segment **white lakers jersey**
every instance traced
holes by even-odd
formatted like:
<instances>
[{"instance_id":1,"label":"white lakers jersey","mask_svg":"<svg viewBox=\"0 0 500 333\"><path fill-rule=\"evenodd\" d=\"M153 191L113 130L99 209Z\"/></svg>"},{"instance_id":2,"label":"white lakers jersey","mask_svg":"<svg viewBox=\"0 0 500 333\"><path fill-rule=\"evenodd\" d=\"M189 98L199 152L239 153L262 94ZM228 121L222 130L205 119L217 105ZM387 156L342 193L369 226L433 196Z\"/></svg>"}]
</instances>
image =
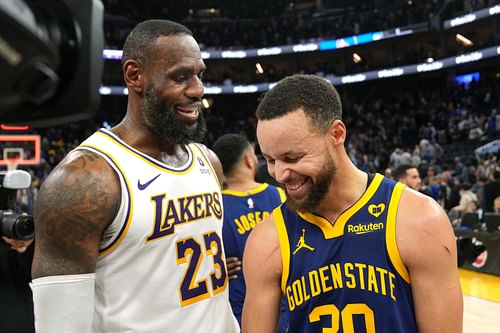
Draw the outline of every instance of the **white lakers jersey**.
<instances>
[{"instance_id":1,"label":"white lakers jersey","mask_svg":"<svg viewBox=\"0 0 500 333\"><path fill-rule=\"evenodd\" d=\"M222 198L215 173L207 157L197 144L186 145L189 156L188 160L183 166L173 168L140 152L129 146L108 130L101 129L82 143L77 149L85 149L101 155L116 171L120 179L122 195L120 208L116 217L104 233L96 268L95 305L93 332L111 333L140 332L177 332L181 333L194 332L228 333L239 332L239 327L232 313L228 300L228 280L222 242Z\"/></svg>"}]
</instances>

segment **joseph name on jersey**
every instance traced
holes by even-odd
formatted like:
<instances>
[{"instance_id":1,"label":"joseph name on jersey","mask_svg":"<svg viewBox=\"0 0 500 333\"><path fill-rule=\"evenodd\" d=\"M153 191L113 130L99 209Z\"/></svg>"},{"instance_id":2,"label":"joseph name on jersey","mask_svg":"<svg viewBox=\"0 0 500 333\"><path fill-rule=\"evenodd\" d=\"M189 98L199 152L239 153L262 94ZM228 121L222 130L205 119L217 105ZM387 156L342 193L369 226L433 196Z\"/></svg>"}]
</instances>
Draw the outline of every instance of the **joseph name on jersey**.
<instances>
[{"instance_id":1,"label":"joseph name on jersey","mask_svg":"<svg viewBox=\"0 0 500 333\"><path fill-rule=\"evenodd\" d=\"M275 208L286 200L286 196L283 190L267 183L263 183L257 187L247 191L238 191L227 189L223 191L224 215L223 235L225 251L228 257L233 257L243 258L246 241L252 229L272 212ZM235 279L231 280L229 285L231 306L236 317L241 320L242 311L246 292L246 287L244 279L244 271Z\"/></svg>"}]
</instances>

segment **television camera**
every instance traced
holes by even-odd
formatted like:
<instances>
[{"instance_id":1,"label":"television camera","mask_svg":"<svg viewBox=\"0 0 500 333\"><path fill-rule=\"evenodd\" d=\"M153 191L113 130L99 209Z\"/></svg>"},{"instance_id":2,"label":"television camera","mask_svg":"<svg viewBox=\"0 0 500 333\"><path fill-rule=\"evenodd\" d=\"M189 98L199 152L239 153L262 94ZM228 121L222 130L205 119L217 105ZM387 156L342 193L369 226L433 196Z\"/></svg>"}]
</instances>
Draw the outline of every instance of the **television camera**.
<instances>
[{"instance_id":1,"label":"television camera","mask_svg":"<svg viewBox=\"0 0 500 333\"><path fill-rule=\"evenodd\" d=\"M2 77L0 84L0 122L7 124L22 125L29 125L33 127L47 127L88 118L96 113L99 100L99 89L103 66L102 51L104 43L103 22L104 7L100 0L0 0L0 70Z\"/></svg>"},{"instance_id":2,"label":"television camera","mask_svg":"<svg viewBox=\"0 0 500 333\"><path fill-rule=\"evenodd\" d=\"M26 189L30 187L31 183L31 175L27 172L23 170L14 170L10 171L0 171L0 236L21 240L31 240L34 236L34 221L32 216L24 214L19 214L13 211L12 208L15 201L18 189Z\"/></svg>"}]
</instances>

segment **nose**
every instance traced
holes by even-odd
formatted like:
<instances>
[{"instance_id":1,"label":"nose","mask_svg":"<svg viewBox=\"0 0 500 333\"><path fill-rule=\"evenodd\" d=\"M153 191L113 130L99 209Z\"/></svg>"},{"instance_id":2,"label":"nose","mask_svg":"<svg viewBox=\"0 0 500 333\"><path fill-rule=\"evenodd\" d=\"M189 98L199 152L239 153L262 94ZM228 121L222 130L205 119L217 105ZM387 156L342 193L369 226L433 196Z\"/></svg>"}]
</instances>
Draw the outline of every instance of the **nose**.
<instances>
[{"instance_id":1,"label":"nose","mask_svg":"<svg viewBox=\"0 0 500 333\"><path fill-rule=\"evenodd\" d=\"M203 83L201 79L197 76L195 76L191 81L190 79L189 84L185 92L186 95L191 98L201 99L203 97L204 91Z\"/></svg>"},{"instance_id":2,"label":"nose","mask_svg":"<svg viewBox=\"0 0 500 333\"><path fill-rule=\"evenodd\" d=\"M272 174L276 181L280 183L285 183L289 176L289 171L286 165L286 163L278 161L275 161L274 165L274 169L273 171L274 175Z\"/></svg>"}]
</instances>

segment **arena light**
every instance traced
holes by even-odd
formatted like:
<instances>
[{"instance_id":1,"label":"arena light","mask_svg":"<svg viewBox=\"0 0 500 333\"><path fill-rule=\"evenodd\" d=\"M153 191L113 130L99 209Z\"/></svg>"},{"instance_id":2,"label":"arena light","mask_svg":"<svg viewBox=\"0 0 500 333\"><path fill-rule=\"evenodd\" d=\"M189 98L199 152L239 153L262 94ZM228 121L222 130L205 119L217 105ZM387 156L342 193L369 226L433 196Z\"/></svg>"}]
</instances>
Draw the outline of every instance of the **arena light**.
<instances>
[{"instance_id":1,"label":"arena light","mask_svg":"<svg viewBox=\"0 0 500 333\"><path fill-rule=\"evenodd\" d=\"M264 70L261 64L260 63L256 63L256 73L259 74L263 74L264 72Z\"/></svg>"},{"instance_id":2,"label":"arena light","mask_svg":"<svg viewBox=\"0 0 500 333\"><path fill-rule=\"evenodd\" d=\"M459 33L457 33L455 37L456 41L461 44L465 46L472 46L473 44L473 42L471 40Z\"/></svg>"},{"instance_id":3,"label":"arena light","mask_svg":"<svg viewBox=\"0 0 500 333\"><path fill-rule=\"evenodd\" d=\"M211 106L210 105L209 101L205 98L202 99L202 104L205 109L207 109Z\"/></svg>"},{"instance_id":4,"label":"arena light","mask_svg":"<svg viewBox=\"0 0 500 333\"><path fill-rule=\"evenodd\" d=\"M362 60L361 56L358 53L354 52L352 56L353 62L357 64L361 62Z\"/></svg>"}]
</instances>

